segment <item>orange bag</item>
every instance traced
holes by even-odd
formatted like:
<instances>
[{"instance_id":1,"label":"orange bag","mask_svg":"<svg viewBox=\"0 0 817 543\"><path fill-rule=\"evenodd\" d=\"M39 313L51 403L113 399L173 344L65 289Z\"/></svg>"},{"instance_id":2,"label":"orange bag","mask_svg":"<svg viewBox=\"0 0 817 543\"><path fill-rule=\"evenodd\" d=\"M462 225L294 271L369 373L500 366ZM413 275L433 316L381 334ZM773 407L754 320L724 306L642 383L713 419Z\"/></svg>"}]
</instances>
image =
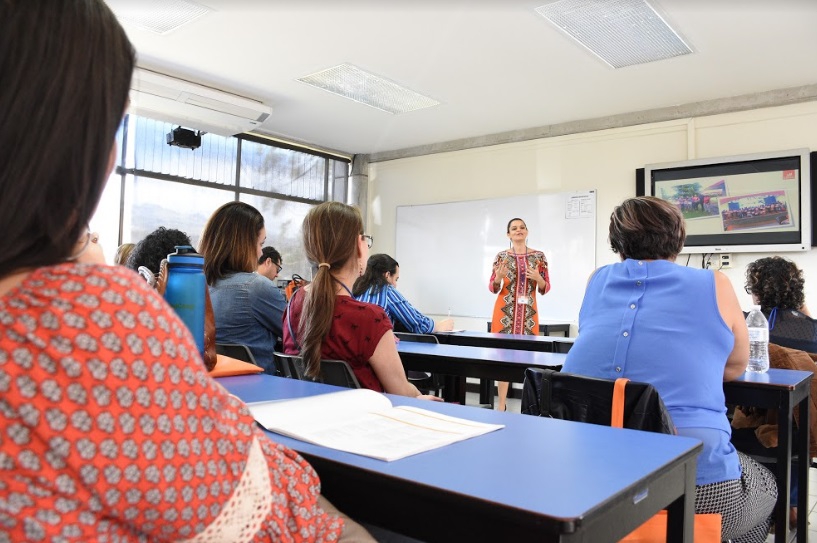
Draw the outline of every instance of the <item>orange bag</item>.
<instances>
[{"instance_id":1,"label":"orange bag","mask_svg":"<svg viewBox=\"0 0 817 543\"><path fill-rule=\"evenodd\" d=\"M667 510L662 510L648 520L635 530L619 541L626 543L665 543L667 534ZM721 543L721 516L718 512L710 514L694 514L694 530L693 539L694 543ZM624 399L625 389L628 379L620 378L615 381L612 408L611 427L623 428Z\"/></svg>"},{"instance_id":2,"label":"orange bag","mask_svg":"<svg viewBox=\"0 0 817 543\"><path fill-rule=\"evenodd\" d=\"M293 274L292 279L289 281L284 289L284 292L286 300L289 301L296 290L301 287L310 283L297 274Z\"/></svg>"}]
</instances>

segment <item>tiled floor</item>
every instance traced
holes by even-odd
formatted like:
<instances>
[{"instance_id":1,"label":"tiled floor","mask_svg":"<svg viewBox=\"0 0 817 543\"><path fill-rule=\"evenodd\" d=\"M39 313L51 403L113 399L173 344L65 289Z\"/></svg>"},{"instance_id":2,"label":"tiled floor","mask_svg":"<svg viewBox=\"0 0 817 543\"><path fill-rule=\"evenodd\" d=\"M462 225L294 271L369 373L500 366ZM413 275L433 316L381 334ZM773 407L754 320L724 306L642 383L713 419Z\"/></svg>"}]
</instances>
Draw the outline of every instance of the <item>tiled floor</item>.
<instances>
[{"instance_id":1,"label":"tiled floor","mask_svg":"<svg viewBox=\"0 0 817 543\"><path fill-rule=\"evenodd\" d=\"M808 513L809 527L809 535L808 540L817 543L817 468L811 468L809 475L809 509ZM508 412L520 412L520 399L509 398L508 403ZM467 393L467 403L473 405L478 403L478 394ZM769 535L766 542L771 543L774 541L774 535Z\"/></svg>"}]
</instances>

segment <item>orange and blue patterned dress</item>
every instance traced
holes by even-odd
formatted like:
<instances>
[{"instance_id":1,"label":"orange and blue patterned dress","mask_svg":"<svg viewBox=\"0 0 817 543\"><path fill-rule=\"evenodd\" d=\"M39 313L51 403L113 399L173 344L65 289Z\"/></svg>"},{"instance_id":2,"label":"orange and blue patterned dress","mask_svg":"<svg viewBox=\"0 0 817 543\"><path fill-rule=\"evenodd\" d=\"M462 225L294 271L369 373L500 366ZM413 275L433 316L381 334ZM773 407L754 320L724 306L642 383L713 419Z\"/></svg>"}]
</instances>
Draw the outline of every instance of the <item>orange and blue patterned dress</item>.
<instances>
[{"instance_id":1,"label":"orange and blue patterned dress","mask_svg":"<svg viewBox=\"0 0 817 543\"><path fill-rule=\"evenodd\" d=\"M36 270L0 299L0 541L241 541L336 541L344 522L317 506L321 483L312 467L298 454L269 440L256 426L246 406L208 376L191 334L159 295L126 268L80 264L62 264Z\"/></svg>"},{"instance_id":2,"label":"orange and blue patterned dress","mask_svg":"<svg viewBox=\"0 0 817 543\"><path fill-rule=\"evenodd\" d=\"M492 269L496 268L500 262L504 260L509 270L507 277L503 279L501 288L495 303L492 318L491 332L497 333L539 335L539 326L536 296L537 287L536 282L527 279L527 267L534 267L547 282L545 293L549 291L551 286L548 272L547 261L543 252L529 250L524 253L515 253L509 250L499 252L494 260ZM496 275L493 271L489 281L489 290L493 291L492 286Z\"/></svg>"}]
</instances>

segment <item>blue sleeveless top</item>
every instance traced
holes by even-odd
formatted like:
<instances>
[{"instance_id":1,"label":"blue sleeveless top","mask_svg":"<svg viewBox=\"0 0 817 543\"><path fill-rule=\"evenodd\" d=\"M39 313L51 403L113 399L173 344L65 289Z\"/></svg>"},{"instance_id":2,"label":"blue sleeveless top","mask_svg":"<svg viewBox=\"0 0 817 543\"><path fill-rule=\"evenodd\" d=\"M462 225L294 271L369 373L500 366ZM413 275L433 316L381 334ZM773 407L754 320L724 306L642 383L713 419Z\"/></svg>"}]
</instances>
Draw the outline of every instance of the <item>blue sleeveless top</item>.
<instances>
[{"instance_id":1,"label":"blue sleeveless top","mask_svg":"<svg viewBox=\"0 0 817 543\"><path fill-rule=\"evenodd\" d=\"M650 383L657 389L680 433L704 441L704 452L698 457L697 485L740 478L740 467L736 452L730 442L731 430L727 417L722 383L726 361L734 346L734 335L722 318L718 309L713 271L684 267L668 261L641 261L630 259L598 269L588 284L579 317L579 334L567 356L563 371L595 377L611 379L626 377L633 381Z\"/></svg>"}]
</instances>

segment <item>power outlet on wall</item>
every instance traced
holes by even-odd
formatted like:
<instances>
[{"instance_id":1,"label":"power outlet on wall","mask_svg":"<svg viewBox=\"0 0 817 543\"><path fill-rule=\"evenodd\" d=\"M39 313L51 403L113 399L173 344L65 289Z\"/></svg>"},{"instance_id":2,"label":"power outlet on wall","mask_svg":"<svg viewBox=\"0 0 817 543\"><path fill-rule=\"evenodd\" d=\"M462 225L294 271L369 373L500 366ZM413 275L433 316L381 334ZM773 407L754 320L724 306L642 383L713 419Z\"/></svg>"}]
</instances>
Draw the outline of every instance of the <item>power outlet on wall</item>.
<instances>
[{"instance_id":1,"label":"power outlet on wall","mask_svg":"<svg viewBox=\"0 0 817 543\"><path fill-rule=\"evenodd\" d=\"M732 267L731 254L727 253L722 253L718 255L719 259L719 269L728 269Z\"/></svg>"}]
</instances>

